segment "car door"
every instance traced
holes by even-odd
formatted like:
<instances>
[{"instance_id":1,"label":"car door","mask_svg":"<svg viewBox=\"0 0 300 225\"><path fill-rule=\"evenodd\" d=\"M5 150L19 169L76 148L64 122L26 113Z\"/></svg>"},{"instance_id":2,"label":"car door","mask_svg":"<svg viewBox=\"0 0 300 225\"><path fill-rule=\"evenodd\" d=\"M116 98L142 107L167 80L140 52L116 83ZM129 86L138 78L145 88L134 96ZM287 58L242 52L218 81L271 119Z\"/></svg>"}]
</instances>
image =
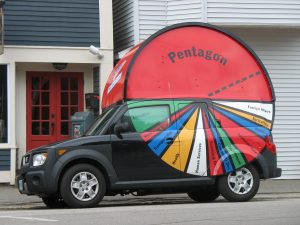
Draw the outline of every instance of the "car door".
<instances>
[{"instance_id":1,"label":"car door","mask_svg":"<svg viewBox=\"0 0 300 225\"><path fill-rule=\"evenodd\" d=\"M176 178L182 176L181 173L164 162L161 158L164 147L175 141L167 135L172 132L166 131L166 135L162 135L166 129L171 127L170 112L170 104L148 105L150 104L134 104L124 108L120 116L116 119L111 128L112 132L111 138L112 146L112 153L113 165L120 181L150 180L155 179L161 179ZM114 129L118 125L123 129L118 135ZM154 142L156 146L152 148ZM179 142L178 144L178 152L179 150ZM175 133L176 129L174 125Z\"/></svg>"},{"instance_id":2,"label":"car door","mask_svg":"<svg viewBox=\"0 0 300 225\"><path fill-rule=\"evenodd\" d=\"M194 102L190 103L176 102L175 105L177 113L178 129L178 137L180 144L179 153L180 151L180 169L186 173L199 176L207 176L207 138L203 121L203 117L204 117L207 110L207 104L203 102ZM182 114L181 111L186 111Z\"/></svg>"}]
</instances>

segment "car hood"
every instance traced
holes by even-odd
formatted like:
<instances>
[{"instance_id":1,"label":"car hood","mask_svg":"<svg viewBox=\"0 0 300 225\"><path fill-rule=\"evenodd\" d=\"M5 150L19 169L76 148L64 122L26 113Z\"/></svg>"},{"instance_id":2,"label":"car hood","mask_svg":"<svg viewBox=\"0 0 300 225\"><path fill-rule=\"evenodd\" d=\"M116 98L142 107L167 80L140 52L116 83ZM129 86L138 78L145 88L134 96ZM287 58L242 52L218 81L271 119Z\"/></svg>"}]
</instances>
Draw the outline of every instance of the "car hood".
<instances>
[{"instance_id":1,"label":"car hood","mask_svg":"<svg viewBox=\"0 0 300 225\"><path fill-rule=\"evenodd\" d=\"M32 151L44 149L53 148L59 148L76 147L88 145L97 145L110 142L110 136L108 135L99 135L97 136L85 136L77 138L70 139L53 143L48 145L42 146L38 148L32 150Z\"/></svg>"}]
</instances>

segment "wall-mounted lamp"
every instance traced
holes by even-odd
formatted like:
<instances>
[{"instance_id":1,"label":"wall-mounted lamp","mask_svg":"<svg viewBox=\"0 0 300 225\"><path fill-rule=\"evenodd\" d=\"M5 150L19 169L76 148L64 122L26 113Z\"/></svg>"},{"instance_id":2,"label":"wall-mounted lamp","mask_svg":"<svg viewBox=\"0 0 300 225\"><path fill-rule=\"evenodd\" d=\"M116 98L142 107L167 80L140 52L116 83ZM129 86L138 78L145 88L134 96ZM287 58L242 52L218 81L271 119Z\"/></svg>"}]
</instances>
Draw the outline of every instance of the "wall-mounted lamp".
<instances>
[{"instance_id":1,"label":"wall-mounted lamp","mask_svg":"<svg viewBox=\"0 0 300 225\"><path fill-rule=\"evenodd\" d=\"M104 54L99 51L101 50L95 47L96 46L91 45L89 48L89 52L95 55L100 59L102 59L104 56Z\"/></svg>"},{"instance_id":2,"label":"wall-mounted lamp","mask_svg":"<svg viewBox=\"0 0 300 225\"><path fill-rule=\"evenodd\" d=\"M65 63L52 63L53 67L57 70L61 70L66 69L67 65L69 64Z\"/></svg>"}]
</instances>

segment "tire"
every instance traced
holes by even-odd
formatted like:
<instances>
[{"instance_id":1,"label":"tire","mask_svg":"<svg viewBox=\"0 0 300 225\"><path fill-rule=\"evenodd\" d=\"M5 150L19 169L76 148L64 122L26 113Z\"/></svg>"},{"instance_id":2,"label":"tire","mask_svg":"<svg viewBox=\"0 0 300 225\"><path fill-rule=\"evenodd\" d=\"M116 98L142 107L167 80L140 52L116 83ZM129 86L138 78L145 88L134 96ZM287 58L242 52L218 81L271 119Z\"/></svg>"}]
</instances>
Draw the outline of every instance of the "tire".
<instances>
[{"instance_id":1,"label":"tire","mask_svg":"<svg viewBox=\"0 0 300 225\"><path fill-rule=\"evenodd\" d=\"M223 176L218 179L218 189L223 197L229 201L236 202L242 202L251 200L256 194L259 188L260 181L258 172L257 171L251 164L247 166L239 169Z\"/></svg>"},{"instance_id":2,"label":"tire","mask_svg":"<svg viewBox=\"0 0 300 225\"><path fill-rule=\"evenodd\" d=\"M60 192L63 199L68 206L74 208L84 208L93 207L97 205L103 198L106 192L106 182L104 177L100 170L93 166L88 164L77 164L66 171L61 180L60 187Z\"/></svg>"},{"instance_id":3,"label":"tire","mask_svg":"<svg viewBox=\"0 0 300 225\"><path fill-rule=\"evenodd\" d=\"M42 200L47 207L50 208L56 209L59 208L64 208L68 206L66 204L61 197L43 197Z\"/></svg>"},{"instance_id":4,"label":"tire","mask_svg":"<svg viewBox=\"0 0 300 225\"><path fill-rule=\"evenodd\" d=\"M220 192L217 190L216 186L203 186L205 187L200 187L198 190L190 192L188 192L188 196L192 199L197 202L209 202L213 201L219 197L220 196Z\"/></svg>"}]
</instances>

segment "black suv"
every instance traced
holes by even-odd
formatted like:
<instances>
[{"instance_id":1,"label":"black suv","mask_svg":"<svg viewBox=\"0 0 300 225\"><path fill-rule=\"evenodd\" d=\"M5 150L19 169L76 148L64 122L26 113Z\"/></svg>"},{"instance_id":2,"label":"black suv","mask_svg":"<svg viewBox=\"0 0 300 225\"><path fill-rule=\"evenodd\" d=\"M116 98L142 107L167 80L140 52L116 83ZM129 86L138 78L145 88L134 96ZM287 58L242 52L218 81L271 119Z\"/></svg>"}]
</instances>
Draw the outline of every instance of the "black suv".
<instances>
[{"instance_id":1,"label":"black suv","mask_svg":"<svg viewBox=\"0 0 300 225\"><path fill-rule=\"evenodd\" d=\"M26 154L22 159L22 164L18 180L19 191L24 194L40 196L48 207L60 207L66 205L70 207L92 207L98 204L105 195L129 194L134 193L138 195L165 193L188 193L189 197L199 202L213 201L221 194L230 201L246 201L252 198L257 192L260 180L280 176L281 170L277 168L275 147L268 135L265 141L265 146L255 159L247 161L247 157L238 151L226 158L219 157L219 163L213 164L214 159L209 152L218 147L219 142L213 135L216 130L220 130L220 126L211 113L208 107L215 107L209 102L189 101L181 102L163 100L155 102L151 101L140 101L128 102L112 107L99 116L83 137L69 140L38 148ZM222 137L221 142L226 144L227 139ZM195 119L203 116L203 121ZM227 170L231 164L231 170ZM202 127L198 125L203 122Z\"/></svg>"}]
</instances>

